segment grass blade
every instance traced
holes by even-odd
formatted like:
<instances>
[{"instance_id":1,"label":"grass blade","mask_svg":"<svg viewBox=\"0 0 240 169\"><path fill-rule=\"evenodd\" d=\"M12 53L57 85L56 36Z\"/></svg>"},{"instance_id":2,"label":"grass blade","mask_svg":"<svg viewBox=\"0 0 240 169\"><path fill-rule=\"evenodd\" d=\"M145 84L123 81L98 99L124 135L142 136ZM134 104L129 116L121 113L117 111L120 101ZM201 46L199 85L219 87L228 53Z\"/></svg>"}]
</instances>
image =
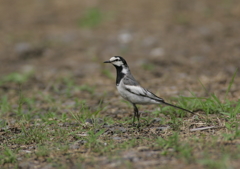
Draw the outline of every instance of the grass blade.
<instances>
[{"instance_id":1,"label":"grass blade","mask_svg":"<svg viewBox=\"0 0 240 169\"><path fill-rule=\"evenodd\" d=\"M226 98L231 88L237 73L238 69L237 68L230 82L227 90L225 94L224 100L226 101Z\"/></svg>"}]
</instances>

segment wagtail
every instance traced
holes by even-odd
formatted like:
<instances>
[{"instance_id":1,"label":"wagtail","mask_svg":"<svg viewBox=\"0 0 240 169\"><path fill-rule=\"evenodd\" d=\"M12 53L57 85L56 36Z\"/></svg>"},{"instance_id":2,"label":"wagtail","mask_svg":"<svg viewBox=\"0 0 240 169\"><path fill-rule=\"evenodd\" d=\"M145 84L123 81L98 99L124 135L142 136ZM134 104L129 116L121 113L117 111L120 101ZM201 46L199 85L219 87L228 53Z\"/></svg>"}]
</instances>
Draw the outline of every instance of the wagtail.
<instances>
[{"instance_id":1,"label":"wagtail","mask_svg":"<svg viewBox=\"0 0 240 169\"><path fill-rule=\"evenodd\" d=\"M105 61L104 63L110 63L114 65L117 71L116 84L118 91L122 97L128 101L133 105L134 108L133 125L135 121L135 117L137 117L138 123L138 128L139 126L139 119L140 115L137 107L136 104L144 104L142 105L149 104L163 104L177 108L183 110L187 112L192 113L194 113L188 110L171 104L166 102L161 98L157 96L148 90L140 86L140 85L135 79L132 75L125 59L120 56L113 56L115 57L111 57L109 61Z\"/></svg>"}]
</instances>

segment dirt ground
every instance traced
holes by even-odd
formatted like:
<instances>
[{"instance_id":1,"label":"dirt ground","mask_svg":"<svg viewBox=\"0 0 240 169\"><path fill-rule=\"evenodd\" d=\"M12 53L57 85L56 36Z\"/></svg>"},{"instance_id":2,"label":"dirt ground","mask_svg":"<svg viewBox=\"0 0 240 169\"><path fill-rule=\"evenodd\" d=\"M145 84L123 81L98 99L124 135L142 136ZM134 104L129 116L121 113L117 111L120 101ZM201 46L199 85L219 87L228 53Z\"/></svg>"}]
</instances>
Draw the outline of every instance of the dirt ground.
<instances>
[{"instance_id":1,"label":"dirt ground","mask_svg":"<svg viewBox=\"0 0 240 169\"><path fill-rule=\"evenodd\" d=\"M118 2L106 1L80 1L74 0L70 2L53 0L47 1L43 0L35 2L25 0L17 2L1 1L0 12L1 23L0 28L1 37L0 44L0 74L5 75L12 72L26 71L30 69L35 70L38 76L45 80L64 74L72 74L81 83L97 85L101 91L106 91L106 86L114 88L112 81L107 79L101 74L104 61L115 55L121 55L127 60L133 73L140 82L147 80L145 86L159 92L163 96L170 96L181 91L191 90L200 95L201 87L198 82L199 78L212 92L219 92L226 89L225 86L240 64L239 56L240 50L239 31L240 3L236 1L208 1L194 2L185 0L180 2L172 0L158 2L152 1L144 1L132 2L124 1ZM81 27L80 21L90 9L98 9L101 14L100 23L95 26ZM143 65L155 66L153 71L147 71L141 67ZM114 69L110 68L114 75ZM236 92L233 96L238 97Z\"/></svg>"},{"instance_id":2,"label":"dirt ground","mask_svg":"<svg viewBox=\"0 0 240 169\"><path fill-rule=\"evenodd\" d=\"M236 70L239 69L228 98L237 101L240 97L240 75L239 71L240 65L240 0L204 0L200 1L184 0L180 1L176 0L147 1L143 0L133 1L123 0L119 1L101 0L70 0L30 0L12 1L0 0L0 78L15 72L21 73L34 72L34 78L23 90L41 89L45 90L48 86L65 77L70 77L79 85L93 86L95 90L95 98L83 92L76 96L87 101L89 105L94 107L104 95L104 101L121 112L121 108L131 110L131 108L126 108L126 104L121 102L115 86L115 70L113 66L102 64L112 56L121 56L126 59L134 76L142 85L169 101L172 97L185 96L192 96L191 92L200 97L207 97L211 93L215 93L223 101L227 88ZM155 106L146 106L143 108L152 110ZM8 86L0 86L2 91L7 90ZM189 164L189 168L197 167ZM152 158L157 158L153 154ZM205 86L204 90L201 83Z\"/></svg>"}]
</instances>

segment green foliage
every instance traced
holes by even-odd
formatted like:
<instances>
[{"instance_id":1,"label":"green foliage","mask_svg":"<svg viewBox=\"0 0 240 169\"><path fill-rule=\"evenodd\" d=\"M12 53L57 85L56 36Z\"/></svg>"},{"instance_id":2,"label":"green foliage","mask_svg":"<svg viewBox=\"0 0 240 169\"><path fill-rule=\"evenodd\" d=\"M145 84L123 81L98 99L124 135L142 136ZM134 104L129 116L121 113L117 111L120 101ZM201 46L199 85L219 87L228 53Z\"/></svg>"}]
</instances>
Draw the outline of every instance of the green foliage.
<instances>
[{"instance_id":1,"label":"green foliage","mask_svg":"<svg viewBox=\"0 0 240 169\"><path fill-rule=\"evenodd\" d=\"M102 72L102 74L110 79L114 79L114 77L112 73L111 74L110 70L106 69L103 69Z\"/></svg>"},{"instance_id":2,"label":"green foliage","mask_svg":"<svg viewBox=\"0 0 240 169\"><path fill-rule=\"evenodd\" d=\"M0 102L0 115L3 114L4 114L10 111L11 107L10 103L9 105L8 97L6 96L2 96Z\"/></svg>"},{"instance_id":3,"label":"green foliage","mask_svg":"<svg viewBox=\"0 0 240 169\"><path fill-rule=\"evenodd\" d=\"M82 85L78 87L81 91L86 91L90 93L91 94L93 94L95 90L95 88L91 86L87 85Z\"/></svg>"},{"instance_id":4,"label":"green foliage","mask_svg":"<svg viewBox=\"0 0 240 169\"><path fill-rule=\"evenodd\" d=\"M80 101L76 99L76 105L79 105L77 106L79 110L80 111L75 112L71 112L72 117L77 121L84 123L85 123L86 119L88 119L93 118L93 119L101 112L103 108L99 105L96 110L92 111L86 104L86 102L87 101L83 100Z\"/></svg>"},{"instance_id":5,"label":"green foliage","mask_svg":"<svg viewBox=\"0 0 240 169\"><path fill-rule=\"evenodd\" d=\"M232 77L231 81L230 81L227 91L226 89L225 100L226 102L227 96L234 82L234 80L237 74L238 69L237 68L233 76Z\"/></svg>"},{"instance_id":6,"label":"green foliage","mask_svg":"<svg viewBox=\"0 0 240 169\"><path fill-rule=\"evenodd\" d=\"M91 28L98 26L103 20L103 13L99 10L101 9L95 8L92 8L88 9L84 15L84 16L79 19L78 23L80 27Z\"/></svg>"},{"instance_id":7,"label":"green foliage","mask_svg":"<svg viewBox=\"0 0 240 169\"><path fill-rule=\"evenodd\" d=\"M179 158L183 158L186 162L194 162L193 159L194 161L192 154L192 149L189 143L181 142L179 138L179 133L177 132L175 132L167 138L166 139L159 137L158 138L156 141L157 145L162 149L162 154L165 155L174 154L176 153ZM173 151L170 151L171 150Z\"/></svg>"},{"instance_id":8,"label":"green foliage","mask_svg":"<svg viewBox=\"0 0 240 169\"><path fill-rule=\"evenodd\" d=\"M41 157L48 156L50 153L50 151L48 146L40 146L42 145L38 146L38 147L35 154L36 154L37 157Z\"/></svg>"},{"instance_id":9,"label":"green foliage","mask_svg":"<svg viewBox=\"0 0 240 169\"><path fill-rule=\"evenodd\" d=\"M14 143L19 144L25 144L38 143L42 143L48 140L49 140L49 133L48 133L46 128L42 127L36 127L38 126L27 128L24 126L27 124L23 123L22 124L22 129L21 127L22 133L18 135L18 137L13 140Z\"/></svg>"},{"instance_id":10,"label":"green foliage","mask_svg":"<svg viewBox=\"0 0 240 169\"><path fill-rule=\"evenodd\" d=\"M210 154L204 154L206 155L204 159L202 159L198 160L198 163L202 164L204 166L209 169L225 169L230 167L228 167L229 165L229 156L227 155L221 155L221 159L217 160L212 159L209 155Z\"/></svg>"},{"instance_id":11,"label":"green foliage","mask_svg":"<svg viewBox=\"0 0 240 169\"><path fill-rule=\"evenodd\" d=\"M240 138L240 133L239 122L234 121L234 122L227 123L225 124L226 128L231 132L229 133L224 133L222 134L225 140L234 140Z\"/></svg>"},{"instance_id":12,"label":"green foliage","mask_svg":"<svg viewBox=\"0 0 240 169\"><path fill-rule=\"evenodd\" d=\"M103 146L102 142L100 140L99 142L99 137L103 134L105 130L96 131L90 130L92 131L87 132L88 136L86 139L87 140L86 147L87 147L93 150L94 149L96 151Z\"/></svg>"},{"instance_id":13,"label":"green foliage","mask_svg":"<svg viewBox=\"0 0 240 169\"><path fill-rule=\"evenodd\" d=\"M6 146L4 146L2 151L0 151L1 152L0 155L0 163L1 165L7 163L15 163L17 161L17 157L16 153L15 153L10 149Z\"/></svg>"},{"instance_id":14,"label":"green foliage","mask_svg":"<svg viewBox=\"0 0 240 169\"><path fill-rule=\"evenodd\" d=\"M155 68L154 64L150 63L146 63L142 64L142 67L144 70L153 71Z\"/></svg>"},{"instance_id":15,"label":"green foliage","mask_svg":"<svg viewBox=\"0 0 240 169\"><path fill-rule=\"evenodd\" d=\"M14 73L12 73L1 78L0 81L0 85L5 84L3 83L11 82L21 84L25 83L27 80L33 76L33 72L18 73L16 72Z\"/></svg>"},{"instance_id":16,"label":"green foliage","mask_svg":"<svg viewBox=\"0 0 240 169\"><path fill-rule=\"evenodd\" d=\"M110 161L118 160L122 162L121 166L133 168L135 164L130 160L123 160L124 153L138 151L135 156L147 154L156 153L162 158L174 158L186 164L197 164L209 168L226 168L230 166L229 164L230 158L239 159L239 149L235 145L228 149L224 142L230 142L234 143L240 138L239 121L240 102L232 101L228 100L227 96L231 88L234 78L231 80L226 93L225 99L221 100L216 94L209 94L209 97L198 97L193 92L191 97L179 97L174 99L174 104L187 109L194 111L194 115L188 113L168 106L162 106L152 111L147 110L148 113L142 113L140 119L141 125L140 130L131 125L132 117L128 114L132 113L132 105L124 101L129 106L125 106L127 116L118 111L118 107L114 108L110 105L106 105L103 98L97 98L102 101L97 105L91 104L77 95L83 93L91 97L96 95L95 86L89 86L85 84L80 85L76 84L72 77L65 77L57 80L46 92L37 91L30 96L26 94L26 91L16 91L14 100L6 94L2 96L0 102L0 113L2 120L0 125L2 140L4 145L15 145L19 150L22 146L28 148L32 145L36 145L36 149L31 150L31 154L23 154L16 153L14 149L7 147L0 148L0 159L1 164L12 163L17 163L17 155L24 159L29 159L33 156L37 159L44 159L46 163L54 163L58 168L65 167L67 164L62 165L54 160L56 155L66 159L73 159L76 166L76 160L84 169L84 164L88 163L95 164L94 157L108 157ZM199 131L195 133L190 131L189 129L199 126L214 126L219 127L219 129ZM70 148L73 143L80 143L74 149ZM161 126L168 126L168 130L160 130ZM157 122L151 122L155 117L161 119ZM142 146L148 149L142 151L137 148ZM216 157L212 150L222 155ZM5 115L14 114L10 118ZM140 109L146 110L145 106ZM86 123L87 119L92 122Z\"/></svg>"}]
</instances>

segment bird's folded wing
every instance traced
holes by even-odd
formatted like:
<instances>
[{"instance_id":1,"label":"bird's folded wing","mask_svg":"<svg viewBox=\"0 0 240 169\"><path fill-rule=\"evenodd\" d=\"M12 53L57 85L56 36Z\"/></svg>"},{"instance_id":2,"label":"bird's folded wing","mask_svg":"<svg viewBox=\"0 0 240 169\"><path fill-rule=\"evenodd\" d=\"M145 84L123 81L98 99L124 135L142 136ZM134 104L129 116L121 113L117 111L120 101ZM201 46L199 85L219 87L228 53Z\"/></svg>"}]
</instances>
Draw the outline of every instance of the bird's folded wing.
<instances>
[{"instance_id":1,"label":"bird's folded wing","mask_svg":"<svg viewBox=\"0 0 240 169\"><path fill-rule=\"evenodd\" d=\"M140 96L144 97L148 97L149 98L160 102L164 102L164 100L155 95L149 91L145 89L140 86L137 86L125 85L125 89L134 94Z\"/></svg>"},{"instance_id":2,"label":"bird's folded wing","mask_svg":"<svg viewBox=\"0 0 240 169\"><path fill-rule=\"evenodd\" d=\"M151 92L141 87L139 84L134 78L131 74L124 76L123 82L125 87L125 89L134 94L137 95L150 98L155 100L158 101L163 102L165 101L161 98L160 98Z\"/></svg>"}]
</instances>

